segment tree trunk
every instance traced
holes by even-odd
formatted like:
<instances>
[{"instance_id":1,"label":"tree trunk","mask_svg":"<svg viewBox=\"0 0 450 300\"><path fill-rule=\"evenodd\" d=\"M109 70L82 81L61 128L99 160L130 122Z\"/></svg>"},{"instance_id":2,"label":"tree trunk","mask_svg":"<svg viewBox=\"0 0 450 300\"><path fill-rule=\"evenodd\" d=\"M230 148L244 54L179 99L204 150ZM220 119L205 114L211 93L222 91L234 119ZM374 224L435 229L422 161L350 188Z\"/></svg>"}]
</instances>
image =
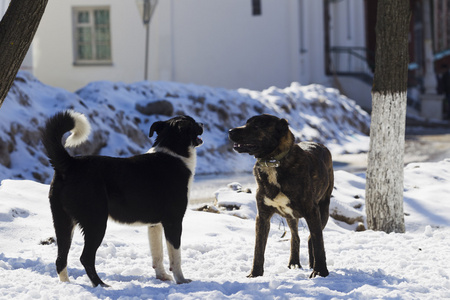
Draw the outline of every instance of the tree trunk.
<instances>
[{"instance_id":1,"label":"tree trunk","mask_svg":"<svg viewBox=\"0 0 450 300\"><path fill-rule=\"evenodd\" d=\"M407 92L407 81L409 57L408 50L408 40L410 17L409 0L379 0L377 9L375 69L372 93L372 115L370 131L370 147L368 159L366 190L366 208L368 228L374 230L379 230L387 232L405 232L403 206L403 179L404 157L405 131Z\"/></svg>"},{"instance_id":2,"label":"tree trunk","mask_svg":"<svg viewBox=\"0 0 450 300\"><path fill-rule=\"evenodd\" d=\"M8 92L14 81L16 75L30 46L47 4L48 0L12 0L3 18L0 22L0 108Z\"/></svg>"}]
</instances>

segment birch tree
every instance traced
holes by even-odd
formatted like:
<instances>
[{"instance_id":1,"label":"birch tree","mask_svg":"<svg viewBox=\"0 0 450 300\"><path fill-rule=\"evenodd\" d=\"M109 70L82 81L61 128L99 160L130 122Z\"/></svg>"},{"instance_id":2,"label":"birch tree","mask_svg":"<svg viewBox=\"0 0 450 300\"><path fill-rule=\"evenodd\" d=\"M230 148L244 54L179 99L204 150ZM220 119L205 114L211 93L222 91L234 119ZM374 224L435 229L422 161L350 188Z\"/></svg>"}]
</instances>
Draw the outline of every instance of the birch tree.
<instances>
[{"instance_id":1,"label":"birch tree","mask_svg":"<svg viewBox=\"0 0 450 300\"><path fill-rule=\"evenodd\" d=\"M407 89L407 75L409 59L408 48L408 37L411 12L409 4L410 0L379 0L377 10L375 68L372 95L372 116L370 130L370 147L368 158L366 189L366 209L368 228L374 230L379 230L387 232L405 232L403 206L403 178Z\"/></svg>"},{"instance_id":2,"label":"birch tree","mask_svg":"<svg viewBox=\"0 0 450 300\"><path fill-rule=\"evenodd\" d=\"M6 96L13 83L17 73L23 61L32 41L46 7L48 0L11 0L10 4L5 14L0 22L0 108L3 103Z\"/></svg>"}]
</instances>

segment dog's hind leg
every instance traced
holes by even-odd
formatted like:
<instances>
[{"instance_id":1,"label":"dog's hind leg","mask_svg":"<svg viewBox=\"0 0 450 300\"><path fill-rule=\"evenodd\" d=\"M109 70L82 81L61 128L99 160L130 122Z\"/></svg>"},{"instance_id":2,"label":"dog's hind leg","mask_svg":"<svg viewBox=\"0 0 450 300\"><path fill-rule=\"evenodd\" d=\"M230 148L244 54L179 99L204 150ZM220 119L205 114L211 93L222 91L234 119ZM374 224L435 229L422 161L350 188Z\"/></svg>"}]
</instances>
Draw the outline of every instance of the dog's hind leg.
<instances>
[{"instance_id":1,"label":"dog's hind leg","mask_svg":"<svg viewBox=\"0 0 450 300\"><path fill-rule=\"evenodd\" d=\"M298 224L299 220L296 218L289 218L288 217L287 222L291 231L291 244L289 264L288 267L292 269L293 268L301 268L300 259L300 251L299 253L300 239L298 233Z\"/></svg>"},{"instance_id":2,"label":"dog's hind leg","mask_svg":"<svg viewBox=\"0 0 450 300\"><path fill-rule=\"evenodd\" d=\"M52 213L56 237L58 252L56 262L56 268L59 278L61 282L69 282L69 279L67 269L67 259L71 244L72 240L73 233L75 226L73 219L63 210L61 206L57 200L51 198L51 209Z\"/></svg>"},{"instance_id":3,"label":"dog's hind leg","mask_svg":"<svg viewBox=\"0 0 450 300\"><path fill-rule=\"evenodd\" d=\"M81 256L80 260L85 269L86 272L94 287L100 285L103 287L109 287L99 277L96 270L95 265L95 258L97 250L101 243L105 234L107 218L103 218L95 221L91 220L84 224L80 223L84 234L85 245Z\"/></svg>"},{"instance_id":4,"label":"dog's hind leg","mask_svg":"<svg viewBox=\"0 0 450 300\"><path fill-rule=\"evenodd\" d=\"M172 276L166 273L165 269L163 265L163 251L162 236L163 228L161 223L157 224L148 226L148 234L151 253L152 257L153 267L155 270L156 278L160 280L167 281L173 280Z\"/></svg>"},{"instance_id":5,"label":"dog's hind leg","mask_svg":"<svg viewBox=\"0 0 450 300\"><path fill-rule=\"evenodd\" d=\"M327 193L319 203L320 216L321 218L322 229L324 229L328 221L329 217L329 208L332 190L333 190L333 186L331 186L327 192Z\"/></svg>"},{"instance_id":6,"label":"dog's hind leg","mask_svg":"<svg viewBox=\"0 0 450 300\"><path fill-rule=\"evenodd\" d=\"M319 203L320 217L322 227L322 231L324 229L328 221L329 217L329 207L331 195L331 191L329 195L325 196ZM310 268L314 268L314 257L313 252L314 254L313 244L311 238L311 234L308 239L309 258Z\"/></svg>"},{"instance_id":7,"label":"dog's hind leg","mask_svg":"<svg viewBox=\"0 0 450 300\"><path fill-rule=\"evenodd\" d=\"M314 267L314 250L312 241L311 237L311 233L308 238L308 247L309 261L309 265L312 270Z\"/></svg>"},{"instance_id":8,"label":"dog's hind leg","mask_svg":"<svg viewBox=\"0 0 450 300\"><path fill-rule=\"evenodd\" d=\"M170 265L170 269L173 273L175 280L177 284L188 283L192 281L189 279L185 279L181 267L181 250L180 248L181 244L181 240L182 226L181 222L173 223L163 223L164 231L166 239L169 257Z\"/></svg>"},{"instance_id":9,"label":"dog's hind leg","mask_svg":"<svg viewBox=\"0 0 450 300\"><path fill-rule=\"evenodd\" d=\"M324 247L322 227L322 223L319 209L316 205L305 218L307 222L310 233L308 240L309 255L310 261L310 266L314 269L310 276L310 278L316 277L318 275L324 277L328 276L329 273L326 264L326 259Z\"/></svg>"}]
</instances>

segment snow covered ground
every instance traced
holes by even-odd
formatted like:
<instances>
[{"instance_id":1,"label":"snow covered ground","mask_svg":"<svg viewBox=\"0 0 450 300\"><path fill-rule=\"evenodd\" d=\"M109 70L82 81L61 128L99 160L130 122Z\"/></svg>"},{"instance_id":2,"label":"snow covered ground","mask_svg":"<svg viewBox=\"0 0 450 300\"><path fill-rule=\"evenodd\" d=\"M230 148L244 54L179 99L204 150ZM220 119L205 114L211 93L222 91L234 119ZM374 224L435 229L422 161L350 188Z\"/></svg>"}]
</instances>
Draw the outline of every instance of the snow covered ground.
<instances>
[{"instance_id":1,"label":"snow covered ground","mask_svg":"<svg viewBox=\"0 0 450 300\"><path fill-rule=\"evenodd\" d=\"M353 226L331 218L324 232L325 245L330 276L323 278L308 279L309 274L306 242L309 231L303 222L300 227L302 269L288 270L290 234L283 235L288 229L280 217L273 217L266 253L265 272L263 277L247 279L253 259L255 205L254 194L238 193L224 186L217 193L218 205L225 202L242 207L238 210L213 213L196 211L199 205L190 205L183 223L182 249L183 273L194 282L182 285L156 280L152 267L145 227L129 227L110 222L104 240L97 253L97 271L112 288L92 288L79 259L83 246L82 235L76 231L69 258L69 272L71 283L59 283L55 270L56 244L40 245L42 241L54 235L47 197L48 185L26 180L3 180L0 189L0 299L172 299L439 299L450 298L450 243L448 239L450 232L450 159L435 163L409 164L405 169L405 206L406 234L400 234L369 231L355 232ZM336 171L336 188L332 200L332 206L343 215L352 216L361 215L365 223L364 204L364 175ZM166 254L164 262L168 266Z\"/></svg>"}]
</instances>

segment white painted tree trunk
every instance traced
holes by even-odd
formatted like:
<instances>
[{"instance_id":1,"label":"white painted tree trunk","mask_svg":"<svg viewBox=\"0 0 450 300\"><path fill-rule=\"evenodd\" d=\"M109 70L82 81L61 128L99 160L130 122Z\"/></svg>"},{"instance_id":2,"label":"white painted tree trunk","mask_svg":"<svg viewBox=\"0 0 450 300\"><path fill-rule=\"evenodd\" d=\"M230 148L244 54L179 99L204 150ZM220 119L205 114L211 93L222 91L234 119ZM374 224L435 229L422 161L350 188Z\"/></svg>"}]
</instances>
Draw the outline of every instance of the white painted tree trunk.
<instances>
[{"instance_id":1,"label":"white painted tree trunk","mask_svg":"<svg viewBox=\"0 0 450 300\"><path fill-rule=\"evenodd\" d=\"M403 209L403 172L407 93L408 65L409 60L408 41L411 13L410 0L378 0L377 9L376 38L375 66L374 81L372 89L372 116L370 132L370 145L366 181L366 208L368 228L374 230L379 230L387 232L405 232Z\"/></svg>"},{"instance_id":2,"label":"white painted tree trunk","mask_svg":"<svg viewBox=\"0 0 450 300\"><path fill-rule=\"evenodd\" d=\"M381 230L387 232L404 232L403 193L403 185L404 179L403 172L404 156L406 106L407 98L406 92L383 93L377 92L372 92L372 104L373 108L370 132L370 147L368 159L366 190L366 206L368 229Z\"/></svg>"}]
</instances>

